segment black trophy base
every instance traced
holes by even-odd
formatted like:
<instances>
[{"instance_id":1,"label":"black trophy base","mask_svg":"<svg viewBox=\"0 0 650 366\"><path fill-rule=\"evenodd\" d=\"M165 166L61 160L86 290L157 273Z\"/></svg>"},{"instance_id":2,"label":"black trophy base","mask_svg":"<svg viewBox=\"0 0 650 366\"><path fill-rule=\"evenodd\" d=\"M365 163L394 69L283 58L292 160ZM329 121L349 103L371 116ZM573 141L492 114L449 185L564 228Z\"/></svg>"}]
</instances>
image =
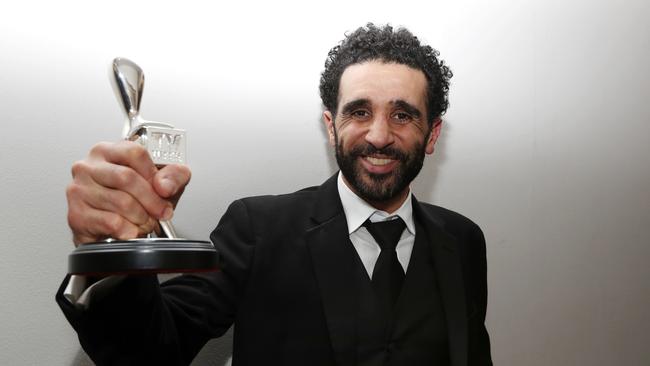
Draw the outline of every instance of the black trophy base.
<instances>
[{"instance_id":1,"label":"black trophy base","mask_svg":"<svg viewBox=\"0 0 650 366\"><path fill-rule=\"evenodd\" d=\"M102 275L130 274L173 273L204 272L218 271L219 257L218 253L211 242L180 239L152 238L145 238L122 241L114 240L83 244L79 246L69 255L68 264L68 274L97 276Z\"/></svg>"}]
</instances>

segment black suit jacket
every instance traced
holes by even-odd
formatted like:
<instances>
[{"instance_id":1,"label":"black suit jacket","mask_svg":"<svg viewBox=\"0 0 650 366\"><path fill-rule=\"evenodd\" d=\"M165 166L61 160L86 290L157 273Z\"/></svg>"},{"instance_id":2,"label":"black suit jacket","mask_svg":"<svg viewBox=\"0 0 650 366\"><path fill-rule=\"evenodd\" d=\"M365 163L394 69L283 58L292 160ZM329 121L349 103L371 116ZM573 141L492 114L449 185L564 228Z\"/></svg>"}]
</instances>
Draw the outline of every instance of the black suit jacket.
<instances>
[{"instance_id":1,"label":"black suit jacket","mask_svg":"<svg viewBox=\"0 0 650 366\"><path fill-rule=\"evenodd\" d=\"M346 221L338 193L336 175L319 187L313 187L286 195L247 198L233 202L210 237L223 259L221 272L208 274L179 276L159 286L154 276L129 277L105 297L94 300L88 310L80 311L63 299L62 292L68 279L63 282L56 299L78 334L82 346L97 364L188 364L209 339L222 335L234 323L233 365L354 365L356 361L357 308L358 292L352 279L357 254L349 241ZM484 323L487 299L485 243L480 228L465 217L445 209L413 200L414 215L423 225L428 239L438 278L448 328L451 360L454 366L491 365L489 338Z\"/></svg>"}]
</instances>

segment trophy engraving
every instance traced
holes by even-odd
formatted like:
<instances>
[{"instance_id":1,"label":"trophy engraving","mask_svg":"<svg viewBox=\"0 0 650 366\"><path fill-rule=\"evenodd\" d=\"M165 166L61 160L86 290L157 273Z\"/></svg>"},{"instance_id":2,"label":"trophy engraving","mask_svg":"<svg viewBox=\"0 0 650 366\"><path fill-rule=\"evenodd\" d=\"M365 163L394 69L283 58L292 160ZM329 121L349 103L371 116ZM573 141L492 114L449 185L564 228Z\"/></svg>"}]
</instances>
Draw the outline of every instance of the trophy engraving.
<instances>
[{"instance_id":1,"label":"trophy engraving","mask_svg":"<svg viewBox=\"0 0 650 366\"><path fill-rule=\"evenodd\" d=\"M129 137L129 140L135 141L139 143L147 149L153 161L157 165L163 165L175 163L178 164L185 164L185 158L186 149L185 140L185 131L177 129L156 127L152 125L140 125L138 129Z\"/></svg>"},{"instance_id":2,"label":"trophy engraving","mask_svg":"<svg viewBox=\"0 0 650 366\"><path fill-rule=\"evenodd\" d=\"M68 270L69 274L123 274L218 271L219 255L210 241L180 239L170 221L159 220L159 224L166 238L155 238L151 237L126 240L109 239L105 241L80 245L69 255ZM140 115L140 107L144 85L144 74L141 68L132 61L125 58L115 58L112 64L113 77L111 80L118 99L122 106L127 118L122 129L122 138L139 143L146 148L153 162L159 167L169 164L186 164L186 131L175 127L171 124L143 120Z\"/></svg>"}]
</instances>

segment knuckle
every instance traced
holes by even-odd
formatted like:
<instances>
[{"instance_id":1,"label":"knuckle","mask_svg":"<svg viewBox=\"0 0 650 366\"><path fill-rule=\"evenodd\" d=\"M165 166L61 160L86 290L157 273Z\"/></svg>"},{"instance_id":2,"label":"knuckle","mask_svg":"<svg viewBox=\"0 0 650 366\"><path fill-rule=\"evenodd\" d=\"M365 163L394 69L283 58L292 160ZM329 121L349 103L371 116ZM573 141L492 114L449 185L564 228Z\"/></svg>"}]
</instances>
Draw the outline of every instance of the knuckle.
<instances>
[{"instance_id":1,"label":"knuckle","mask_svg":"<svg viewBox=\"0 0 650 366\"><path fill-rule=\"evenodd\" d=\"M79 228L83 225L84 221L84 206L81 202L81 198L83 194L81 187L75 184L72 184L67 187L66 192L68 204L67 218L69 226L72 228Z\"/></svg>"},{"instance_id":2,"label":"knuckle","mask_svg":"<svg viewBox=\"0 0 650 366\"><path fill-rule=\"evenodd\" d=\"M82 212L78 212L77 210L69 210L67 217L68 225L72 231L74 236L83 236L83 234L88 232L87 228L88 222Z\"/></svg>"},{"instance_id":3,"label":"knuckle","mask_svg":"<svg viewBox=\"0 0 650 366\"><path fill-rule=\"evenodd\" d=\"M115 166L115 175L117 183L121 187L126 187L130 186L135 183L137 178L137 174L132 169L119 166Z\"/></svg>"},{"instance_id":4,"label":"knuckle","mask_svg":"<svg viewBox=\"0 0 650 366\"><path fill-rule=\"evenodd\" d=\"M75 161L72 165L71 170L71 174L73 178L75 178L81 175L87 174L90 170L89 165L86 161L82 160L78 160L80 161Z\"/></svg>"},{"instance_id":5,"label":"knuckle","mask_svg":"<svg viewBox=\"0 0 650 366\"><path fill-rule=\"evenodd\" d=\"M124 221L121 216L115 214L113 215L108 215L103 221L104 227L107 233L112 234L119 233L124 223Z\"/></svg>"},{"instance_id":6,"label":"knuckle","mask_svg":"<svg viewBox=\"0 0 650 366\"><path fill-rule=\"evenodd\" d=\"M74 231L78 231L81 225L80 224L80 215L77 215L76 211L71 209L68 212L67 219L69 227Z\"/></svg>"},{"instance_id":7,"label":"knuckle","mask_svg":"<svg viewBox=\"0 0 650 366\"><path fill-rule=\"evenodd\" d=\"M111 143L105 142L99 142L92 146L90 150L89 155L92 156L103 155L110 147Z\"/></svg>"},{"instance_id":8,"label":"knuckle","mask_svg":"<svg viewBox=\"0 0 650 366\"><path fill-rule=\"evenodd\" d=\"M148 151L142 146L136 143L132 142L131 142L128 148L127 152L129 160L130 161L140 161L147 158L148 156Z\"/></svg>"},{"instance_id":9,"label":"knuckle","mask_svg":"<svg viewBox=\"0 0 650 366\"><path fill-rule=\"evenodd\" d=\"M113 198L113 203L118 211L125 214L130 213L137 214L137 204L135 200L130 195L124 194L120 194Z\"/></svg>"},{"instance_id":10,"label":"knuckle","mask_svg":"<svg viewBox=\"0 0 650 366\"><path fill-rule=\"evenodd\" d=\"M132 205L130 201L132 201L125 195L117 195L114 197L112 197L112 202L119 212L127 212L131 209Z\"/></svg>"},{"instance_id":11,"label":"knuckle","mask_svg":"<svg viewBox=\"0 0 650 366\"><path fill-rule=\"evenodd\" d=\"M68 211L70 214L83 213L84 209L84 202L87 200L86 195L86 189L81 185L74 183L70 183L66 188L66 198L68 205Z\"/></svg>"},{"instance_id":12,"label":"knuckle","mask_svg":"<svg viewBox=\"0 0 650 366\"><path fill-rule=\"evenodd\" d=\"M82 189L81 189L80 185L77 184L73 182L69 184L66 188L66 197L68 201L69 202L70 202L81 196Z\"/></svg>"}]
</instances>

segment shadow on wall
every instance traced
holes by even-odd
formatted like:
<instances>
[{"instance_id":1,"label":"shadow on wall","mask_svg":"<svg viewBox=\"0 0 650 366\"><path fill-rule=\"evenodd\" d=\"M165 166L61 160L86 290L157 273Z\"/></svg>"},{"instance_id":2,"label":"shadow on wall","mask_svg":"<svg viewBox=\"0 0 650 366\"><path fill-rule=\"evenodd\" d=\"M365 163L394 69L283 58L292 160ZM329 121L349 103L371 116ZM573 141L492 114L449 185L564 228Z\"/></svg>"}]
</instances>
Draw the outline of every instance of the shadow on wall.
<instances>
[{"instance_id":1,"label":"shadow on wall","mask_svg":"<svg viewBox=\"0 0 650 366\"><path fill-rule=\"evenodd\" d=\"M77 352L73 360L70 365L71 366L93 366L94 364L83 350L83 349L80 348Z\"/></svg>"},{"instance_id":2,"label":"shadow on wall","mask_svg":"<svg viewBox=\"0 0 650 366\"><path fill-rule=\"evenodd\" d=\"M191 365L196 366L231 366L233 337L233 326L222 337L210 340L199 353L194 360Z\"/></svg>"}]
</instances>

